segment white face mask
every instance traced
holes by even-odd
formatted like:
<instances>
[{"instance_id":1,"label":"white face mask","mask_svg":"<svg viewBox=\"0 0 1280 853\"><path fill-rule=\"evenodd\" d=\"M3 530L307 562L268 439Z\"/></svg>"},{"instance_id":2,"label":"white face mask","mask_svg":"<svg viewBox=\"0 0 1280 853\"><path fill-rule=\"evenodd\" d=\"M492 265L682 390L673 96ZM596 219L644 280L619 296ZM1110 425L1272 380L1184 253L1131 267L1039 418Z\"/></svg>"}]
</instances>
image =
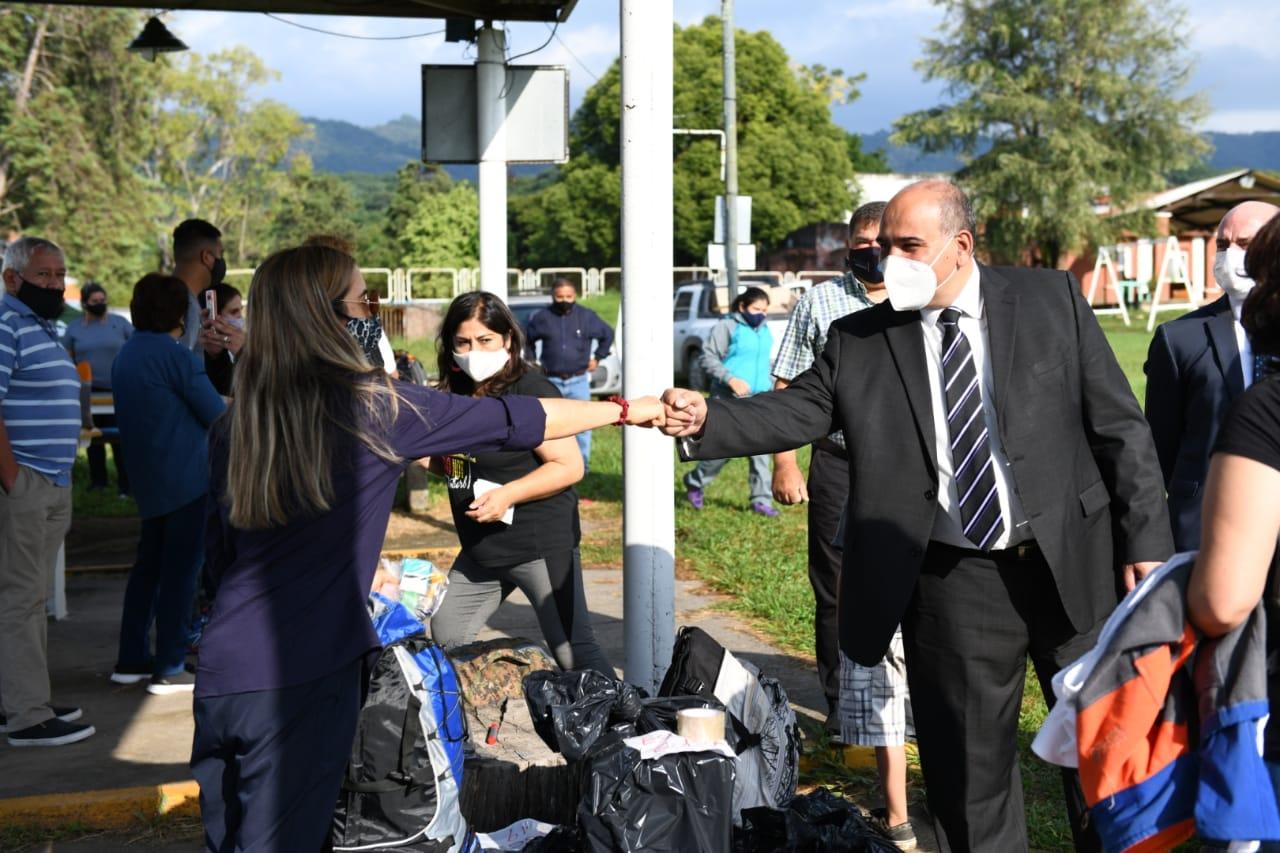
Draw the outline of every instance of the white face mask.
<instances>
[{"instance_id":1,"label":"white face mask","mask_svg":"<svg viewBox=\"0 0 1280 853\"><path fill-rule=\"evenodd\" d=\"M230 316L222 318L226 323L238 329L243 330L244 328L244 317L238 317Z\"/></svg>"},{"instance_id":2,"label":"white face mask","mask_svg":"<svg viewBox=\"0 0 1280 853\"><path fill-rule=\"evenodd\" d=\"M455 362L459 368L477 383L482 383L498 373L508 364L510 357L508 350L504 348L499 350L487 351L474 349L467 353L459 353L455 351L453 355Z\"/></svg>"},{"instance_id":3,"label":"white face mask","mask_svg":"<svg viewBox=\"0 0 1280 853\"><path fill-rule=\"evenodd\" d=\"M1213 270L1215 280L1219 287L1231 297L1238 300L1242 299L1254 288L1254 281L1246 275L1244 264L1246 249L1231 244L1226 250L1216 252Z\"/></svg>"},{"instance_id":4,"label":"white face mask","mask_svg":"<svg viewBox=\"0 0 1280 853\"><path fill-rule=\"evenodd\" d=\"M933 266L955 238L954 234L943 246L930 263L926 263L899 255L889 255L882 258L880 265L889 302L896 311L915 311L925 308L933 298L936 291L947 283L955 272L942 281L938 282Z\"/></svg>"}]
</instances>

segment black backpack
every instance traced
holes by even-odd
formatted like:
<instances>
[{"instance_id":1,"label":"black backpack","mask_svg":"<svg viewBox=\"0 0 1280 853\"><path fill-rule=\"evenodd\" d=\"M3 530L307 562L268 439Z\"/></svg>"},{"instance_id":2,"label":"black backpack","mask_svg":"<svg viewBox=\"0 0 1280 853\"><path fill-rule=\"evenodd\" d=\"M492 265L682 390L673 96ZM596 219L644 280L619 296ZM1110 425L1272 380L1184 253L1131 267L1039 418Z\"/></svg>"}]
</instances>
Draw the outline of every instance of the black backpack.
<instances>
[{"instance_id":1,"label":"black backpack","mask_svg":"<svg viewBox=\"0 0 1280 853\"><path fill-rule=\"evenodd\" d=\"M673 652L672 662L659 690L659 696L698 696L719 701L725 706L733 736L729 744L738 755L733 810L735 824L740 823L742 810L755 807L785 808L797 792L801 733L784 688L776 680L763 676L753 664L738 659L699 627L683 627L679 631Z\"/></svg>"},{"instance_id":2,"label":"black backpack","mask_svg":"<svg viewBox=\"0 0 1280 853\"><path fill-rule=\"evenodd\" d=\"M460 792L442 739L445 735L436 719L421 670L413 658L424 651L439 654L433 641L420 634L384 647L379 654L360 716L345 777L333 819L331 837L334 851L402 850L417 853L457 853L471 849L473 842L460 808Z\"/></svg>"}]
</instances>

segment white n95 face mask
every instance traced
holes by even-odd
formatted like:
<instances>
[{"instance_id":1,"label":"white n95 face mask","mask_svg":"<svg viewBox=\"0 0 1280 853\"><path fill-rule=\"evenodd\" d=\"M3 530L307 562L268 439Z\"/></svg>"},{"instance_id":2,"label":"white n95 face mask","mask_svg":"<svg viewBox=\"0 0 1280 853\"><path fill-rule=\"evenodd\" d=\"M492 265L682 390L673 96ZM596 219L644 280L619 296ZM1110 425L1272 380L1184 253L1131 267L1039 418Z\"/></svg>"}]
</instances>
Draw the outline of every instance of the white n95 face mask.
<instances>
[{"instance_id":1,"label":"white n95 face mask","mask_svg":"<svg viewBox=\"0 0 1280 853\"><path fill-rule=\"evenodd\" d=\"M1216 252L1213 272L1215 281L1222 290L1235 299L1243 299L1253 288L1254 282L1245 272L1245 249L1232 244L1225 250Z\"/></svg>"},{"instance_id":2,"label":"white n95 face mask","mask_svg":"<svg viewBox=\"0 0 1280 853\"><path fill-rule=\"evenodd\" d=\"M510 355L506 348L498 350L488 351L474 349L467 353L453 352L454 359L459 368L477 383L481 383L500 372L509 363Z\"/></svg>"},{"instance_id":3,"label":"white n95 face mask","mask_svg":"<svg viewBox=\"0 0 1280 853\"><path fill-rule=\"evenodd\" d=\"M896 311L913 311L925 308L933 298L935 292L949 281L955 271L940 283L932 268L956 236L952 235L930 263L926 263L899 255L882 256L881 267L889 302Z\"/></svg>"}]
</instances>

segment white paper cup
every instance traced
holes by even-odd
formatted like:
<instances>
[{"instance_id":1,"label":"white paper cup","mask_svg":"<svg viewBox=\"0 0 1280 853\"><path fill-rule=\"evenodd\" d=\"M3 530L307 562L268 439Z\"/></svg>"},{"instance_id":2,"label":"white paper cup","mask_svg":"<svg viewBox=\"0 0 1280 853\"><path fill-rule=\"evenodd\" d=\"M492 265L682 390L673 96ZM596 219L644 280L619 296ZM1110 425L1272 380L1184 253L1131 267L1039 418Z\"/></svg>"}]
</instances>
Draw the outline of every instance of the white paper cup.
<instances>
[{"instance_id":1,"label":"white paper cup","mask_svg":"<svg viewBox=\"0 0 1280 853\"><path fill-rule=\"evenodd\" d=\"M680 709L677 714L677 733L691 742L708 743L724 740L725 724L725 711L711 708Z\"/></svg>"}]
</instances>

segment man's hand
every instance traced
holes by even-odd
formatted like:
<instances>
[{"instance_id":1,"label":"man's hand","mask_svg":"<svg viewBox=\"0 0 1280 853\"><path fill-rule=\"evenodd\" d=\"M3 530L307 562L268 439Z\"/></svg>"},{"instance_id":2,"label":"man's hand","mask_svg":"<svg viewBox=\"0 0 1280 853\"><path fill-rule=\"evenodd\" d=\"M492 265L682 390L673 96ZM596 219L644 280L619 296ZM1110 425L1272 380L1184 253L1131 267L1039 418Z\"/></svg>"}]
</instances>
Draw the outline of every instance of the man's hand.
<instances>
[{"instance_id":1,"label":"man's hand","mask_svg":"<svg viewBox=\"0 0 1280 853\"><path fill-rule=\"evenodd\" d=\"M749 384L744 380L737 377L731 377L728 383L729 387L737 397L745 397L750 396L751 392Z\"/></svg>"},{"instance_id":2,"label":"man's hand","mask_svg":"<svg viewBox=\"0 0 1280 853\"><path fill-rule=\"evenodd\" d=\"M1145 561L1143 562L1129 563L1124 566L1124 576L1126 591L1131 591L1151 572L1163 564L1158 561Z\"/></svg>"},{"instance_id":3,"label":"man's hand","mask_svg":"<svg viewBox=\"0 0 1280 853\"><path fill-rule=\"evenodd\" d=\"M661 398L665 408L665 424L662 429L667 435L679 438L695 435L703 429L707 414L707 403L701 394L684 389L668 389Z\"/></svg>"},{"instance_id":4,"label":"man's hand","mask_svg":"<svg viewBox=\"0 0 1280 853\"><path fill-rule=\"evenodd\" d=\"M598 365L598 361L594 358L589 359L587 368L588 372L594 371Z\"/></svg>"},{"instance_id":5,"label":"man's hand","mask_svg":"<svg viewBox=\"0 0 1280 853\"><path fill-rule=\"evenodd\" d=\"M775 464L772 481L772 488L774 499L778 502L785 505L793 505L809 501L806 481L803 473L795 461L794 452L787 454L779 454L775 456ZM788 460L785 456L791 456Z\"/></svg>"}]
</instances>

